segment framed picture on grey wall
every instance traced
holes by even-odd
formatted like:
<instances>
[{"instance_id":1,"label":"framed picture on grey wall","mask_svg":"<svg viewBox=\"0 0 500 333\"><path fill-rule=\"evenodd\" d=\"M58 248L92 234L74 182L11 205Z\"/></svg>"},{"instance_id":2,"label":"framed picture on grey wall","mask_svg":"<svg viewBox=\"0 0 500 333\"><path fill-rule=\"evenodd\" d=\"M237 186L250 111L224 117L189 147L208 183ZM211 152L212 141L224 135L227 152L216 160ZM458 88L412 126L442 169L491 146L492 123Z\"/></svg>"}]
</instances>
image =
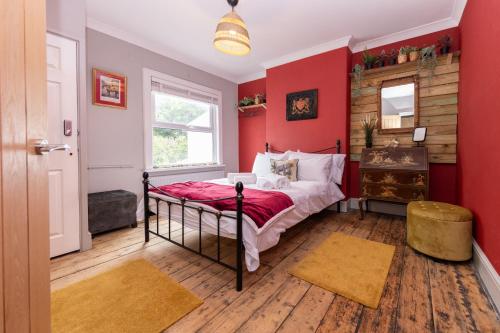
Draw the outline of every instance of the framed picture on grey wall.
<instances>
[{"instance_id":1,"label":"framed picture on grey wall","mask_svg":"<svg viewBox=\"0 0 500 333\"><path fill-rule=\"evenodd\" d=\"M101 70L94 68L92 72L93 82L93 104L96 105L105 106L123 109L127 109L127 80L126 76Z\"/></svg>"},{"instance_id":2,"label":"framed picture on grey wall","mask_svg":"<svg viewBox=\"0 0 500 333\"><path fill-rule=\"evenodd\" d=\"M287 94L286 99L286 120L289 121L312 119L317 118L318 106L318 89L314 89L310 90L291 93Z\"/></svg>"}]
</instances>

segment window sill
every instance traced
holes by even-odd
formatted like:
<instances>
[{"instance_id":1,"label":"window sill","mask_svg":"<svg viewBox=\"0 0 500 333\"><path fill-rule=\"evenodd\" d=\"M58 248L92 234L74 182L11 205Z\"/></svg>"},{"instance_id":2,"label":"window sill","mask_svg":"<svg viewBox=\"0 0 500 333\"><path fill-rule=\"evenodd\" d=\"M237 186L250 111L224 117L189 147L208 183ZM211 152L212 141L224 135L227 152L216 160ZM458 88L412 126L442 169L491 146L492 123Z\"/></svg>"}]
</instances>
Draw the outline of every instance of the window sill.
<instances>
[{"instance_id":1,"label":"window sill","mask_svg":"<svg viewBox=\"0 0 500 333\"><path fill-rule=\"evenodd\" d=\"M144 170L152 177L159 176L173 175L182 174L199 173L206 172L221 171L225 171L225 164L218 164L220 165L202 166L179 167L169 168L157 168Z\"/></svg>"}]
</instances>

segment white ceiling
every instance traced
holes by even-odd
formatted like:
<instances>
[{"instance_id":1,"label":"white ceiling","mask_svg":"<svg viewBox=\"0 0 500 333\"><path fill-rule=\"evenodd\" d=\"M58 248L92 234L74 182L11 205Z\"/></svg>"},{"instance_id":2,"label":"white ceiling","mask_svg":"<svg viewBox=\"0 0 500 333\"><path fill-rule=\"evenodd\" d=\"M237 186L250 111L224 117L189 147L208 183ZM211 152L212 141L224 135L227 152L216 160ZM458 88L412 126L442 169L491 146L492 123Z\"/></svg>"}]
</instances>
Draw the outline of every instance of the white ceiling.
<instances>
[{"instance_id":1,"label":"white ceiling","mask_svg":"<svg viewBox=\"0 0 500 333\"><path fill-rule=\"evenodd\" d=\"M238 57L227 55L216 51L211 44L218 20L231 9L225 0L87 0L87 26L91 28L130 42L235 82L243 82L263 76L267 68L346 45L355 51L363 49L365 45L372 47L452 27L458 25L466 0L257 0L240 0L236 10L247 24L251 40L252 50L248 56Z\"/></svg>"}]
</instances>

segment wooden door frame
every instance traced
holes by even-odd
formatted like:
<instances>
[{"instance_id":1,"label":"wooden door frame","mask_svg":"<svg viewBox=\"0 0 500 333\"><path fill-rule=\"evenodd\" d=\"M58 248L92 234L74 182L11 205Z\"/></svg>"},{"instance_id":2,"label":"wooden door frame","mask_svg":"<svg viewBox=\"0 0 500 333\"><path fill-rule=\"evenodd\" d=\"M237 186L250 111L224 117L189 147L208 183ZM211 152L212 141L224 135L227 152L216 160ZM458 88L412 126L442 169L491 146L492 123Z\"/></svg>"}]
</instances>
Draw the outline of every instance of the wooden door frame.
<instances>
[{"instance_id":1,"label":"wooden door frame","mask_svg":"<svg viewBox=\"0 0 500 333\"><path fill-rule=\"evenodd\" d=\"M46 86L46 62L45 58L46 46L46 15L45 0L20 0L12 1L2 0L0 4L0 198L0 263L1 303L0 332L50 332L50 294L48 204L48 163L47 156L36 155L33 146L36 141L47 137Z\"/></svg>"}]
</instances>

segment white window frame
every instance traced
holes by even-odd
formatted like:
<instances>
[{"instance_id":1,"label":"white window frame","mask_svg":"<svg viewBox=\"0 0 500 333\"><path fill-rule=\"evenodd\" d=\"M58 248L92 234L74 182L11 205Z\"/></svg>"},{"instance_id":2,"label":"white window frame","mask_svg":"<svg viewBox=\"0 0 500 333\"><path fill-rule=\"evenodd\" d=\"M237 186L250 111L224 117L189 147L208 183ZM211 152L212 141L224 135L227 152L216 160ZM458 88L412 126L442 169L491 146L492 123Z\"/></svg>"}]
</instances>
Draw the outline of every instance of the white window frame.
<instances>
[{"instance_id":1,"label":"white window frame","mask_svg":"<svg viewBox=\"0 0 500 333\"><path fill-rule=\"evenodd\" d=\"M150 69L144 67L143 72L143 106L144 128L144 149L145 171L149 172L168 173L199 172L213 170L224 169L222 150L222 92L217 90ZM172 86L211 95L217 98L217 111L212 113L212 126L215 130L206 131L216 134L214 147L217 164L204 166L178 166L159 168L153 168L153 161L152 147L153 135L153 126L156 124L162 125L160 122L155 122L153 109L154 103L152 91L152 77L167 83ZM169 124L169 127L174 128L186 129L187 127L183 125L178 126ZM208 129L199 127L195 129L205 131Z\"/></svg>"}]
</instances>

